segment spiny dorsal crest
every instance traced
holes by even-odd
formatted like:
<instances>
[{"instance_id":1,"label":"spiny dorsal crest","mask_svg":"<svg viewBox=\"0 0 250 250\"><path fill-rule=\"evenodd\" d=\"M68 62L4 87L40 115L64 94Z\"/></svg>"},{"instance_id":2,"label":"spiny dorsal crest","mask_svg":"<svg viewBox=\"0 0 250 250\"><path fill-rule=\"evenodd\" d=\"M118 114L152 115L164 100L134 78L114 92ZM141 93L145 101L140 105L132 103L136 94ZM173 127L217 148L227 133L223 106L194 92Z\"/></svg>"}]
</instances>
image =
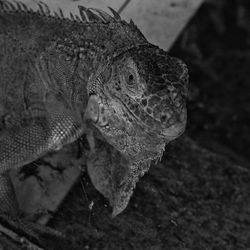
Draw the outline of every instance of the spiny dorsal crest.
<instances>
[{"instance_id":1,"label":"spiny dorsal crest","mask_svg":"<svg viewBox=\"0 0 250 250\"><path fill-rule=\"evenodd\" d=\"M85 23L103 23L116 22L120 22L122 21L120 15L115 10L110 7L108 7L113 15L114 16L112 16L105 12L101 10L93 8L87 8L83 6L78 6L80 16L71 14L70 12L70 18L65 17L61 8L58 9L58 12L54 12L52 13L47 4L40 1L37 3L38 7L39 8L35 11L22 2L14 1L14 3L7 0L0 0L0 11L3 12L8 13L13 12L32 13L36 12L42 16L49 16L54 17L60 19L70 19L71 21L75 21Z\"/></svg>"},{"instance_id":2,"label":"spiny dorsal crest","mask_svg":"<svg viewBox=\"0 0 250 250\"><path fill-rule=\"evenodd\" d=\"M65 17L61 8L56 11L52 12L47 4L41 1L37 2L38 9L34 10L23 3L18 1L0 0L0 13L18 13L26 15L34 14L55 19L59 21L63 20L66 21L75 22L81 24L115 24L123 26L123 28L128 27L131 32L137 35L136 36L140 39L144 40L145 38L144 36L133 22L132 20L128 23L120 18L120 14L110 7L108 7L112 14L111 15L102 10L94 8L87 8L83 6L78 6L79 11L79 15L75 15L72 13L70 13L70 17Z\"/></svg>"}]
</instances>

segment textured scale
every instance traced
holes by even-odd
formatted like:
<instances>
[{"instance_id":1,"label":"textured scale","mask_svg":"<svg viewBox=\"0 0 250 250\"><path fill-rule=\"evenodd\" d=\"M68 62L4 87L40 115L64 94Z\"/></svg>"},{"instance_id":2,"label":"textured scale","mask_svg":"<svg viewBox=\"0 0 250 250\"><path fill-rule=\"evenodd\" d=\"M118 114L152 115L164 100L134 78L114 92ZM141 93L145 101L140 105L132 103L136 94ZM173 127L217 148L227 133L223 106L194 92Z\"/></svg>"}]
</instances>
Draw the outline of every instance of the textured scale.
<instances>
[{"instance_id":1,"label":"textured scale","mask_svg":"<svg viewBox=\"0 0 250 250\"><path fill-rule=\"evenodd\" d=\"M11 188L8 181L7 171L15 167L19 167L38 158L51 150L59 149L64 145L77 139L81 134L86 133L92 149L88 162L88 171L94 185L102 194L108 198L112 207L114 216L123 211L127 204L137 181L149 168L151 161L160 159L168 142L176 138L184 131L186 122L186 112L185 101L187 94L188 75L186 66L178 59L171 57L164 51L149 43L132 21L128 23L122 20L117 12L110 8L112 15L100 10L79 6L79 15L70 14L70 18L66 18L61 10L52 14L47 5L40 2L36 11L30 9L22 3L0 0L0 200L5 199Z\"/></svg>"}]
</instances>

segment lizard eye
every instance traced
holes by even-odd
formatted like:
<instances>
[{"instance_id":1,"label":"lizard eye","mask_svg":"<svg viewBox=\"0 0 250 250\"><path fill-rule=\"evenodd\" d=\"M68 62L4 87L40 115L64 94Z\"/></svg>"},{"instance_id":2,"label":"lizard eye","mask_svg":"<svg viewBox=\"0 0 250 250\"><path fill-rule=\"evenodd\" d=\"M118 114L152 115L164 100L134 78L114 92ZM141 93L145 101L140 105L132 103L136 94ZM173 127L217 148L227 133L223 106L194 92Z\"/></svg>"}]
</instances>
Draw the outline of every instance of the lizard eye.
<instances>
[{"instance_id":1,"label":"lizard eye","mask_svg":"<svg viewBox=\"0 0 250 250\"><path fill-rule=\"evenodd\" d=\"M129 96L134 97L140 97L143 91L142 87L143 88L140 75L140 72L137 66L133 60L132 59L128 59L128 60L122 63L122 65L119 65L119 76L121 84L121 85L126 91Z\"/></svg>"},{"instance_id":2,"label":"lizard eye","mask_svg":"<svg viewBox=\"0 0 250 250\"><path fill-rule=\"evenodd\" d=\"M127 88L132 91L136 91L138 88L137 84L138 80L137 82L137 77L135 73L132 69L129 69L125 71L124 77L125 83Z\"/></svg>"},{"instance_id":3,"label":"lizard eye","mask_svg":"<svg viewBox=\"0 0 250 250\"><path fill-rule=\"evenodd\" d=\"M130 86L133 86L135 83L135 75L134 77L133 73L129 72L127 75L126 83Z\"/></svg>"}]
</instances>

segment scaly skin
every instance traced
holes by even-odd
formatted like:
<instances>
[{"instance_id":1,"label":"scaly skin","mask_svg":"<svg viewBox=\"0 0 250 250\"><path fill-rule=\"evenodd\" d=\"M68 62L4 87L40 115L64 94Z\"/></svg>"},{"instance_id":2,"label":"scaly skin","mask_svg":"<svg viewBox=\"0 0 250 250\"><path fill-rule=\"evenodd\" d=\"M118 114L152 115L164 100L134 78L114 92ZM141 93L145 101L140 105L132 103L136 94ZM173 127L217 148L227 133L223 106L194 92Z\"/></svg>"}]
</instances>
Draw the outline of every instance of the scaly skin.
<instances>
[{"instance_id":1,"label":"scaly skin","mask_svg":"<svg viewBox=\"0 0 250 250\"><path fill-rule=\"evenodd\" d=\"M6 194L10 193L12 188L8 178L8 170L19 167L34 160L52 150L61 148L62 146L75 140L85 132L90 139L92 132L111 146L104 149L92 143L92 152L96 151L96 162L89 160L89 173L95 187L108 198L113 208L113 215L118 214L126 207L138 178L148 170L151 161L160 158L167 143L180 135L184 130L186 122L185 100L187 93L187 68L180 60L171 57L164 51L149 43L135 25L121 20L119 15L111 9L113 16L99 10L79 7L80 16L64 17L60 11L52 15L47 6L40 3L38 11L31 11L24 4L18 3L13 4L4 0L0 0L0 167L0 202L8 200ZM14 202L7 202L0 207L3 212L12 210ZM100 159L107 159L111 166L97 166ZM109 158L105 155L109 147L114 157Z\"/></svg>"}]
</instances>

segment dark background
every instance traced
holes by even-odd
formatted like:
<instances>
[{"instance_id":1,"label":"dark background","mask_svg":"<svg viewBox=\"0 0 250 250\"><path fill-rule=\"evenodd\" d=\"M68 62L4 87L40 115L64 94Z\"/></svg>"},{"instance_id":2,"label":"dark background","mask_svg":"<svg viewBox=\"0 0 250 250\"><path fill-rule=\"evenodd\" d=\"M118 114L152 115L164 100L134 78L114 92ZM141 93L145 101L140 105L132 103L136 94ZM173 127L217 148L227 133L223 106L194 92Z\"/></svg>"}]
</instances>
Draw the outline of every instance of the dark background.
<instances>
[{"instance_id":1,"label":"dark background","mask_svg":"<svg viewBox=\"0 0 250 250\"><path fill-rule=\"evenodd\" d=\"M239 163L249 166L250 154L250 1L246 0L209 0L204 3L171 49L170 53L182 59L187 63L190 74L190 89L188 105L188 120L187 133L194 138L198 139L201 144L227 155Z\"/></svg>"}]
</instances>

